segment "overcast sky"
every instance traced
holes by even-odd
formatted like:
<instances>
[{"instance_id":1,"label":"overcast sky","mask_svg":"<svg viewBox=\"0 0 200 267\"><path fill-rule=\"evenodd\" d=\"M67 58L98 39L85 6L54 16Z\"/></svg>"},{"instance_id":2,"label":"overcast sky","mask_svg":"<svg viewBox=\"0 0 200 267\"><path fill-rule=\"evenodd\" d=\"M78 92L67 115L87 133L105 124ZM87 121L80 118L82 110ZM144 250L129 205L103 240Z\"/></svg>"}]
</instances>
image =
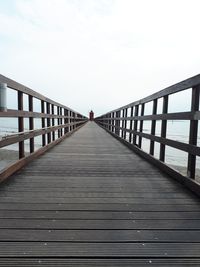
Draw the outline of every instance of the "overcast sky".
<instances>
[{"instance_id":1,"label":"overcast sky","mask_svg":"<svg viewBox=\"0 0 200 267\"><path fill-rule=\"evenodd\" d=\"M200 69L200 38L199 29L200 23L199 16L200 0L86 0L0 0L0 73L24 84L41 93L84 114L93 109L96 115L104 113L110 110L129 103L151 94L177 82L198 74Z\"/></svg>"}]
</instances>

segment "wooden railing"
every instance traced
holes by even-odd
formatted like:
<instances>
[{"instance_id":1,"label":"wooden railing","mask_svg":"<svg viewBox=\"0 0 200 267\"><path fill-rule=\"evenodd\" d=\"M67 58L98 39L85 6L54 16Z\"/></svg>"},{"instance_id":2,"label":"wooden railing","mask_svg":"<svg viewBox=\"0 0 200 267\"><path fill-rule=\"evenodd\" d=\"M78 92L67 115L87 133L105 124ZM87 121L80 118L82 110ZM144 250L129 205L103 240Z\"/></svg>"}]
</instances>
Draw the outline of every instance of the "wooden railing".
<instances>
[{"instance_id":1,"label":"wooden railing","mask_svg":"<svg viewBox=\"0 0 200 267\"><path fill-rule=\"evenodd\" d=\"M0 76L0 83L4 83L7 84L7 88L17 91L17 103L18 109L9 109L6 111L0 111L0 118L17 118L18 122L18 132L3 137L0 141L0 148L1 148L18 143L19 161L0 171L0 180L3 180L20 168L25 164L59 142L79 128L88 120L88 118L75 111L48 98L30 89L23 85L1 75ZM41 136L41 144L42 148L36 150L34 139L39 136ZM41 120L41 126L38 130L34 128L34 119L36 118ZM29 145L29 155L26 157L24 141L26 140L30 140ZM24 96L28 97L28 110L24 110ZM29 130L25 129L24 124L24 119L29 118ZM36 109L34 105L34 99L37 99L37 104L39 104L40 112L35 112Z\"/></svg>"},{"instance_id":2,"label":"wooden railing","mask_svg":"<svg viewBox=\"0 0 200 267\"><path fill-rule=\"evenodd\" d=\"M109 112L95 119L97 123L141 155L146 158L159 167L185 183L189 183L193 188L194 184L189 182L195 179L196 167L196 162L197 156L200 156L200 148L197 144L198 132L198 121L200 118L199 104L200 84L200 75L196 76L169 87L150 96L135 102L129 104ZM186 152L188 156L187 163L187 173L185 176L191 179L184 179L184 176L166 164L165 163L166 154L165 151L166 146L167 146ZM167 138L167 124L170 119L174 121L178 120L189 121L189 127L188 142L183 142ZM169 97L185 90L190 90L190 110L185 112L177 112L169 113L168 110ZM144 139L150 141L149 151L142 150L142 144ZM146 121L150 121L151 123L150 129L148 133L145 132L143 126ZM159 121L161 125L160 135L156 134L156 125ZM146 105L150 105L152 107L150 114L146 115L145 112ZM155 154L155 142L159 147L159 152L157 156ZM158 102L162 106L161 113L158 112Z\"/></svg>"}]
</instances>

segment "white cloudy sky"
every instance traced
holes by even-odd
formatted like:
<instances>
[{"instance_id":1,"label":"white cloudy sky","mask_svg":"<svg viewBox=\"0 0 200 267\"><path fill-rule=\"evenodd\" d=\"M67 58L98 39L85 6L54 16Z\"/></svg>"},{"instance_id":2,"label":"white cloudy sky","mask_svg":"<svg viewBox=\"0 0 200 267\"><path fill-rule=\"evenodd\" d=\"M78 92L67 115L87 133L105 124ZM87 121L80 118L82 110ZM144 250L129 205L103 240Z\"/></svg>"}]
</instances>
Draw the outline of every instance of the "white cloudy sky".
<instances>
[{"instance_id":1,"label":"white cloudy sky","mask_svg":"<svg viewBox=\"0 0 200 267\"><path fill-rule=\"evenodd\" d=\"M4 75L16 80L49 97L76 110L85 114L92 108L96 114L100 114L143 97L177 82L198 74L200 69L200 38L199 29L200 23L199 16L200 0L0 0L0 72Z\"/></svg>"}]
</instances>

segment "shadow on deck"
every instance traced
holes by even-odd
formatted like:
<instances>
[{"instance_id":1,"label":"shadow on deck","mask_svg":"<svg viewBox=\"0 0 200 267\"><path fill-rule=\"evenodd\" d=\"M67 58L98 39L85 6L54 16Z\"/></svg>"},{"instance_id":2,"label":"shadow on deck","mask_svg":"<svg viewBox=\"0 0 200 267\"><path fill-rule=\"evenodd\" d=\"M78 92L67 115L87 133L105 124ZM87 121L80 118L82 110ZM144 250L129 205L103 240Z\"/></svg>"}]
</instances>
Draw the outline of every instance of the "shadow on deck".
<instances>
[{"instance_id":1,"label":"shadow on deck","mask_svg":"<svg viewBox=\"0 0 200 267\"><path fill-rule=\"evenodd\" d=\"M200 210L199 199L181 185L131 151L117 140L113 138L105 131L94 123L89 122L84 127L39 158L35 160L8 180L0 189L0 266L120 266L200 266Z\"/></svg>"}]
</instances>

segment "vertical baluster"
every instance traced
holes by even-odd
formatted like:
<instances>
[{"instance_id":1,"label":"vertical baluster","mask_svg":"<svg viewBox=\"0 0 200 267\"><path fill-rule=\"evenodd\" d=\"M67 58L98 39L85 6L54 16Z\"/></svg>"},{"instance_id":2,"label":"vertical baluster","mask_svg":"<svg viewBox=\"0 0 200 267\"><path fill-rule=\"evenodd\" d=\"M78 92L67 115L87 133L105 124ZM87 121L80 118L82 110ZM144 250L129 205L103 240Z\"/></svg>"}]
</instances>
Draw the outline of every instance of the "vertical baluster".
<instances>
[{"instance_id":1,"label":"vertical baluster","mask_svg":"<svg viewBox=\"0 0 200 267\"><path fill-rule=\"evenodd\" d=\"M33 98L30 94L28 99L29 107L29 112L33 112ZM34 130L34 119L33 117L29 117L29 130ZM34 138L30 138L30 153L33 153L34 151Z\"/></svg>"},{"instance_id":2,"label":"vertical baluster","mask_svg":"<svg viewBox=\"0 0 200 267\"><path fill-rule=\"evenodd\" d=\"M19 91L18 92L18 110L23 110L23 93ZM24 141L20 141L22 142L19 142L19 159L24 157L25 156L24 145ZM24 130L24 118L22 117L18 117L18 132L23 132Z\"/></svg>"},{"instance_id":3,"label":"vertical baluster","mask_svg":"<svg viewBox=\"0 0 200 267\"><path fill-rule=\"evenodd\" d=\"M68 122L67 132L71 131L70 130L70 126L69 125L70 121L69 116L70 116L70 112L71 111L67 110L67 124Z\"/></svg>"},{"instance_id":4,"label":"vertical baluster","mask_svg":"<svg viewBox=\"0 0 200 267\"><path fill-rule=\"evenodd\" d=\"M70 127L71 131L73 131L73 112L71 110L70 114L70 118L71 116L70 121L71 126Z\"/></svg>"},{"instance_id":5,"label":"vertical baluster","mask_svg":"<svg viewBox=\"0 0 200 267\"><path fill-rule=\"evenodd\" d=\"M118 119L117 121L118 115L118 111L114 112L115 115L114 116L114 130L116 135L118 132L118 128L117 130L118 124Z\"/></svg>"},{"instance_id":6,"label":"vertical baluster","mask_svg":"<svg viewBox=\"0 0 200 267\"><path fill-rule=\"evenodd\" d=\"M67 123L67 109L64 109L64 116L65 116L64 120L64 124L66 125ZM67 127L65 126L64 131L64 135L65 134L69 131L67 131Z\"/></svg>"},{"instance_id":7,"label":"vertical baluster","mask_svg":"<svg viewBox=\"0 0 200 267\"><path fill-rule=\"evenodd\" d=\"M114 132L114 114L116 113L112 112L112 132Z\"/></svg>"},{"instance_id":8,"label":"vertical baluster","mask_svg":"<svg viewBox=\"0 0 200 267\"><path fill-rule=\"evenodd\" d=\"M126 133L127 125L127 118L128 110L126 107L124 114L124 133L123 137L126 141L126 135L127 131Z\"/></svg>"},{"instance_id":9,"label":"vertical baluster","mask_svg":"<svg viewBox=\"0 0 200 267\"><path fill-rule=\"evenodd\" d=\"M111 130L111 113L109 113L108 116L109 130L110 132Z\"/></svg>"},{"instance_id":10,"label":"vertical baluster","mask_svg":"<svg viewBox=\"0 0 200 267\"><path fill-rule=\"evenodd\" d=\"M78 122L77 121L77 115L78 114L74 113L74 123ZM76 129L77 125L75 123L74 125L74 129Z\"/></svg>"},{"instance_id":11,"label":"vertical baluster","mask_svg":"<svg viewBox=\"0 0 200 267\"><path fill-rule=\"evenodd\" d=\"M63 114L63 110L61 106L60 108L60 114L62 117ZM60 128L60 136L64 135L63 134L63 128ZM61 117L60 119L60 125L64 124L63 123L63 119Z\"/></svg>"},{"instance_id":12,"label":"vertical baluster","mask_svg":"<svg viewBox=\"0 0 200 267\"><path fill-rule=\"evenodd\" d=\"M156 125L156 120L152 120L151 127L151 135L155 135ZM157 99L154 99L153 103L153 107L152 114L155 115L157 114L157 101L158 103ZM150 145L150 154L153 155L154 155L154 148L155 142L151 140Z\"/></svg>"},{"instance_id":13,"label":"vertical baluster","mask_svg":"<svg viewBox=\"0 0 200 267\"><path fill-rule=\"evenodd\" d=\"M72 119L73 125L72 128L74 132L75 126L74 124L75 120L75 114L76 113L72 112L72 116L73 118Z\"/></svg>"},{"instance_id":14,"label":"vertical baluster","mask_svg":"<svg viewBox=\"0 0 200 267\"><path fill-rule=\"evenodd\" d=\"M69 133L71 130L71 125L70 127L71 121L71 111L68 112L69 118L68 117L69 129Z\"/></svg>"},{"instance_id":15,"label":"vertical baluster","mask_svg":"<svg viewBox=\"0 0 200 267\"><path fill-rule=\"evenodd\" d=\"M131 118L130 121L130 129L132 132L133 123L133 119ZM132 143L132 135L133 135L130 131L129 136L129 142ZM130 117L132 117L133 117L134 106L131 107L131 112Z\"/></svg>"},{"instance_id":16,"label":"vertical baluster","mask_svg":"<svg viewBox=\"0 0 200 267\"><path fill-rule=\"evenodd\" d=\"M60 116L60 109L58 105L57 108L57 115ZM58 130L58 138L60 138L61 137L60 130L59 128ZM57 121L58 127L60 124L60 119L58 116Z\"/></svg>"},{"instance_id":17,"label":"vertical baluster","mask_svg":"<svg viewBox=\"0 0 200 267\"><path fill-rule=\"evenodd\" d=\"M46 111L48 112L46 112L49 116L50 114L50 103L46 102ZM48 144L51 143L51 133L50 131L47 135L47 138ZM51 125L50 121L50 117L47 117L47 127L50 127Z\"/></svg>"},{"instance_id":18,"label":"vertical baluster","mask_svg":"<svg viewBox=\"0 0 200 267\"><path fill-rule=\"evenodd\" d=\"M145 105L144 102L141 106L141 112L140 116L144 116L144 111ZM143 120L140 120L140 127L139 131L142 132L143 132ZM142 138L143 137L139 136L139 144L138 145L140 149L142 146Z\"/></svg>"},{"instance_id":19,"label":"vertical baluster","mask_svg":"<svg viewBox=\"0 0 200 267\"><path fill-rule=\"evenodd\" d=\"M45 107L44 102L45 101L41 100L41 114L42 112L44 116L45 111ZM44 133L42 136L42 146L45 146L46 144L46 137ZM43 116L41 120L42 120L42 128L45 128L45 119Z\"/></svg>"},{"instance_id":20,"label":"vertical baluster","mask_svg":"<svg viewBox=\"0 0 200 267\"><path fill-rule=\"evenodd\" d=\"M122 110L122 114L121 116L121 111L120 114L121 117L122 115L122 118L123 119L119 120L123 122L119 124L122 124L121 137L122 139L124 135L124 121L125 109Z\"/></svg>"},{"instance_id":21,"label":"vertical baluster","mask_svg":"<svg viewBox=\"0 0 200 267\"><path fill-rule=\"evenodd\" d=\"M191 145L197 146L198 128L198 120L191 120L190 123L189 143ZM194 112L199 110L199 101L200 89L200 85L197 86L192 88L192 92L191 107L191 111ZM188 154L188 161L187 174L189 178L195 179L196 163L196 155Z\"/></svg>"},{"instance_id":22,"label":"vertical baluster","mask_svg":"<svg viewBox=\"0 0 200 267\"><path fill-rule=\"evenodd\" d=\"M55 118L53 117L54 115L54 104L52 104L51 107L52 121L52 126L55 126ZM52 136L52 140L55 141L55 132L53 129Z\"/></svg>"},{"instance_id":23,"label":"vertical baluster","mask_svg":"<svg viewBox=\"0 0 200 267\"><path fill-rule=\"evenodd\" d=\"M136 145L137 145L137 135L134 133L137 132L138 123L138 119L136 118L134 118L134 125L133 140L133 144ZM135 108L134 117L138 117L139 107L139 105L136 105Z\"/></svg>"},{"instance_id":24,"label":"vertical baluster","mask_svg":"<svg viewBox=\"0 0 200 267\"><path fill-rule=\"evenodd\" d=\"M120 136L120 128L121 118L120 120L121 114L121 110L119 110L118 113L117 118L118 116L117 125L118 128L117 129L117 135Z\"/></svg>"},{"instance_id":25,"label":"vertical baluster","mask_svg":"<svg viewBox=\"0 0 200 267\"><path fill-rule=\"evenodd\" d=\"M167 128L167 120L162 120L161 129L161 138L166 138ZM168 111L168 95L163 97L163 109L162 114L166 114ZM165 146L164 144L160 144L160 160L164 162L165 160Z\"/></svg>"}]
</instances>

